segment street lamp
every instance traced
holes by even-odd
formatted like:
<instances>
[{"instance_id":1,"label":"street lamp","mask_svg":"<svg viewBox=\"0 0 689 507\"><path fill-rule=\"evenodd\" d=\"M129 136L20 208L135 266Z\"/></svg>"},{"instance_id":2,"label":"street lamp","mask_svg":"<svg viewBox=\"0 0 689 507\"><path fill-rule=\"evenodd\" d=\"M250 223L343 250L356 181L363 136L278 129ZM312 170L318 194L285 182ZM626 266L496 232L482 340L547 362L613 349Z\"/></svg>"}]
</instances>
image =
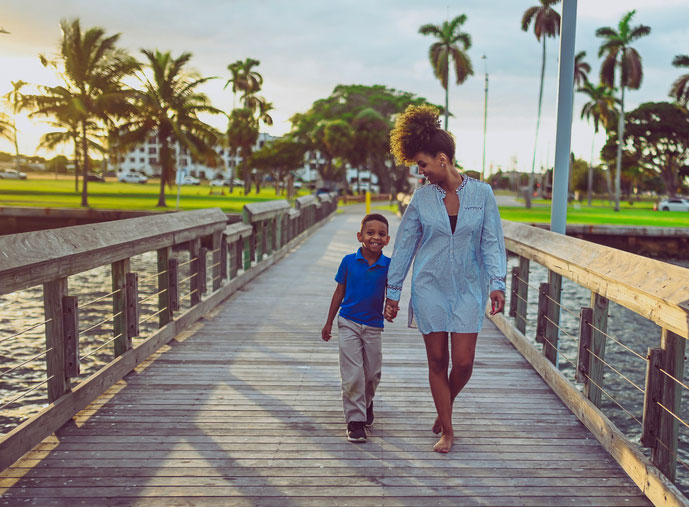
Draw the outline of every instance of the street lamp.
<instances>
[{"instance_id":1,"label":"street lamp","mask_svg":"<svg viewBox=\"0 0 689 507\"><path fill-rule=\"evenodd\" d=\"M481 57L484 61L485 81L484 106L484 115L483 138L483 151L482 162L481 181L485 181L485 165L486 143L487 117L488 84L487 59L485 54Z\"/></svg>"}]
</instances>

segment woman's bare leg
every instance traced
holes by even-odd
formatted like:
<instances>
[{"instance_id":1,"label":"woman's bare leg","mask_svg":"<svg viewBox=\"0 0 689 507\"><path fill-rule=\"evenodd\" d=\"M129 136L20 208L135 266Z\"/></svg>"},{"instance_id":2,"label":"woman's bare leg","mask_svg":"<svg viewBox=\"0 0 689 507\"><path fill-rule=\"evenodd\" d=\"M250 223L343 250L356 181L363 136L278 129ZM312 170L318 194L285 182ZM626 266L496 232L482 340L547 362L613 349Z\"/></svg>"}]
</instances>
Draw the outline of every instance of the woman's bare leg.
<instances>
[{"instance_id":1,"label":"woman's bare leg","mask_svg":"<svg viewBox=\"0 0 689 507\"><path fill-rule=\"evenodd\" d=\"M468 382L472 375L477 337L478 333L451 333L452 368L449 375L450 397L451 399L450 404L451 410L455 399ZM433 431L438 434L443 430L439 418L437 418L433 426Z\"/></svg>"},{"instance_id":2,"label":"woman's bare leg","mask_svg":"<svg viewBox=\"0 0 689 507\"><path fill-rule=\"evenodd\" d=\"M429 382L437 413L442 433L440 440L433 446L436 452L446 453L450 451L454 435L451 420L452 415L450 383L448 377L449 354L448 345L448 332L436 332L424 336L429 369Z\"/></svg>"}]
</instances>

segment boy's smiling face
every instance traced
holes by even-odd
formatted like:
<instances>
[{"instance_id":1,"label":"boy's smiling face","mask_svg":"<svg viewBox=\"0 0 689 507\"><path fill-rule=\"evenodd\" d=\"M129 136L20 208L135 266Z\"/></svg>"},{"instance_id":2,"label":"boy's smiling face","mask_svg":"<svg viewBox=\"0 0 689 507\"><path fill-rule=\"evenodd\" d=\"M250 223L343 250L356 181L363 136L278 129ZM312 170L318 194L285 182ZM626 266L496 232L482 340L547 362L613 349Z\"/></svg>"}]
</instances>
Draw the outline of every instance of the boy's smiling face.
<instances>
[{"instance_id":1,"label":"boy's smiling face","mask_svg":"<svg viewBox=\"0 0 689 507\"><path fill-rule=\"evenodd\" d=\"M373 253L378 254L387 245L390 239L388 232L388 228L385 223L378 220L368 220L362 227L362 231L357 233L357 240L362 243L363 247Z\"/></svg>"}]
</instances>

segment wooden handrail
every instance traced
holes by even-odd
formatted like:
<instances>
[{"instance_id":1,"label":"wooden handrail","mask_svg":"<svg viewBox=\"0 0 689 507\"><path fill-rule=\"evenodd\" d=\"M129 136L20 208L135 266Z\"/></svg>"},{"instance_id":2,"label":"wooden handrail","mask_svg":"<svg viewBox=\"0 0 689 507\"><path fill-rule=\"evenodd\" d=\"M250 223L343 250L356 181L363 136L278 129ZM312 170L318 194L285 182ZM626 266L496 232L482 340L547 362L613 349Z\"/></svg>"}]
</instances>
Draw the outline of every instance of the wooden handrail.
<instances>
[{"instance_id":1,"label":"wooden handrail","mask_svg":"<svg viewBox=\"0 0 689 507\"><path fill-rule=\"evenodd\" d=\"M670 330L685 338L689 338L689 269L644 257L527 225L503 220L506 248L523 257L534 261L588 289L635 312L662 327Z\"/></svg>"},{"instance_id":2,"label":"wooden handrail","mask_svg":"<svg viewBox=\"0 0 689 507\"><path fill-rule=\"evenodd\" d=\"M249 203L244 206L244 209L248 211L249 222L252 223L262 220L273 218L287 212L290 208L290 204L286 201L267 201L263 202L259 202Z\"/></svg>"},{"instance_id":3,"label":"wooden handrail","mask_svg":"<svg viewBox=\"0 0 689 507\"><path fill-rule=\"evenodd\" d=\"M206 236L225 229L227 217L217 208L135 218L102 223L0 236L0 295L34 286L128 258L143 253L181 243L200 236Z\"/></svg>"}]
</instances>

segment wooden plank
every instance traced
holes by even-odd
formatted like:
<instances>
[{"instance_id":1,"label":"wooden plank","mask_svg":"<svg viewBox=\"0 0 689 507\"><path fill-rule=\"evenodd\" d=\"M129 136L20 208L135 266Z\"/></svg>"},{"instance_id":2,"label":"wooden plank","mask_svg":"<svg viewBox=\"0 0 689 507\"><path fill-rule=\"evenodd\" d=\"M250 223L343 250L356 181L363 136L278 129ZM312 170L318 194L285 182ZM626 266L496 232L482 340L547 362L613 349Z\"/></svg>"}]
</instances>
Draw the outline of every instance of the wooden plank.
<instances>
[{"instance_id":1,"label":"wooden plank","mask_svg":"<svg viewBox=\"0 0 689 507\"><path fill-rule=\"evenodd\" d=\"M121 355L131 348L132 343L129 333L129 324L128 320L130 313L128 311L127 288L127 275L130 271L130 261L128 258L113 263L111 268L113 299L113 317L114 355L116 357Z\"/></svg>"},{"instance_id":2,"label":"wooden plank","mask_svg":"<svg viewBox=\"0 0 689 507\"><path fill-rule=\"evenodd\" d=\"M662 370L664 377L662 391L662 405L658 422L658 436L657 443L652 452L652 461L670 480L674 481L676 476L676 456L678 448L679 424L677 417L681 417L680 407L683 387L675 379L683 381L686 344L686 340L680 336L666 329L662 329L661 348L663 352L663 363Z\"/></svg>"},{"instance_id":3,"label":"wooden plank","mask_svg":"<svg viewBox=\"0 0 689 507\"><path fill-rule=\"evenodd\" d=\"M76 377L80 376L79 343L78 306L78 298L75 296L64 296L62 299L63 319L64 351L65 375L70 378Z\"/></svg>"},{"instance_id":4,"label":"wooden plank","mask_svg":"<svg viewBox=\"0 0 689 507\"><path fill-rule=\"evenodd\" d=\"M161 328L170 322L172 318L172 309L170 303L170 286L169 263L171 256L171 247L165 247L157 250L157 270L158 274L157 278L158 298L158 311L160 312L158 316L158 328Z\"/></svg>"},{"instance_id":5,"label":"wooden plank","mask_svg":"<svg viewBox=\"0 0 689 507\"><path fill-rule=\"evenodd\" d=\"M535 261L553 271L596 293L601 295L670 330L685 338L689 338L689 285L685 282L689 276L689 269L648 258L522 224L502 220L506 246L508 250ZM548 253L542 250L543 245L548 245Z\"/></svg>"},{"instance_id":6,"label":"wooden plank","mask_svg":"<svg viewBox=\"0 0 689 507\"><path fill-rule=\"evenodd\" d=\"M57 399L70 389L70 382L65 367L65 342L63 324L63 315L64 311L62 305L63 299L67 294L67 278L61 278L44 284L43 288L46 346L46 369L48 389L48 401L50 402Z\"/></svg>"},{"instance_id":7,"label":"wooden plank","mask_svg":"<svg viewBox=\"0 0 689 507\"><path fill-rule=\"evenodd\" d=\"M587 381L584 385L584 392L586 396L595 406L600 407L603 387L605 366L599 359L605 359L606 340L609 300L598 294L591 294L591 305L593 310L591 344L589 357L588 376Z\"/></svg>"},{"instance_id":8,"label":"wooden plank","mask_svg":"<svg viewBox=\"0 0 689 507\"><path fill-rule=\"evenodd\" d=\"M660 413L661 409L658 403L662 403L662 397L664 381L664 374L660 371L664 364L664 351L660 348L653 348L649 347L647 358L648 360L645 381L644 397L643 420L643 426L641 440L642 445L648 448L654 448L658 445L657 440L660 421Z\"/></svg>"}]
</instances>

